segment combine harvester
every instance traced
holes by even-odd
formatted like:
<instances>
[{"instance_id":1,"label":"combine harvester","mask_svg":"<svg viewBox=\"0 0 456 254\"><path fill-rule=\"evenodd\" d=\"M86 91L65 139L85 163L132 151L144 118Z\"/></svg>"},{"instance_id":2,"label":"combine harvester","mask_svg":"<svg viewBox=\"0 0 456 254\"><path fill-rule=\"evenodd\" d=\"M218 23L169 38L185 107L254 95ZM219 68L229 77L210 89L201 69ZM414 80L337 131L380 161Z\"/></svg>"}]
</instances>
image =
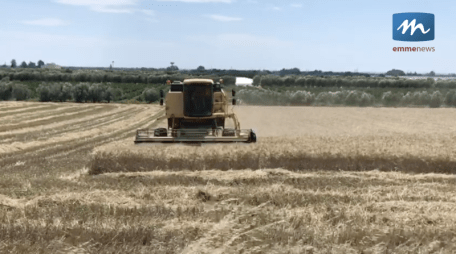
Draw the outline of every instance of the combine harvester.
<instances>
[{"instance_id":1,"label":"combine harvester","mask_svg":"<svg viewBox=\"0 0 456 254\"><path fill-rule=\"evenodd\" d=\"M229 108L229 102L227 96L222 88L223 79L219 82L215 83L210 79L187 79L182 82L179 81L175 82L168 81L167 84L170 85L170 90L167 94L165 99L166 115L156 121L160 121L167 117L167 128L147 129L138 129L136 135L135 144L174 143L191 143L195 144L210 143L231 143L235 142L250 143L256 142L256 135L252 129L240 129L240 124L232 108ZM234 123L234 128L225 128L225 120L230 117ZM233 89L232 94L233 98L232 105L236 105L235 92ZM160 99L160 105L163 105L163 99ZM163 91L159 91L162 98L163 98Z\"/></svg>"}]
</instances>

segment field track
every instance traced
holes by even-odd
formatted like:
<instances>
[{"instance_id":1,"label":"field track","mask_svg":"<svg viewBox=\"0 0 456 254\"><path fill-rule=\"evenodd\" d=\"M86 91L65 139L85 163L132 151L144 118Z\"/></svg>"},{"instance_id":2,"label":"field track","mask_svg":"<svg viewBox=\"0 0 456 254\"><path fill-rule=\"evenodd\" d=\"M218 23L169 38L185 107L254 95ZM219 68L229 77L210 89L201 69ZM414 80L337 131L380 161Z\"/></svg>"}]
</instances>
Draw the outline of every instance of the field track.
<instances>
[{"instance_id":1,"label":"field track","mask_svg":"<svg viewBox=\"0 0 456 254\"><path fill-rule=\"evenodd\" d=\"M258 134L258 143L254 145L221 145L198 147L174 146L134 147L133 141L136 128L163 126L157 119L164 111L157 105L92 104L16 102L1 102L0 110L0 253L456 253L456 192L455 163L456 120L454 109L287 107L236 107L242 128L253 128Z\"/></svg>"}]
</instances>

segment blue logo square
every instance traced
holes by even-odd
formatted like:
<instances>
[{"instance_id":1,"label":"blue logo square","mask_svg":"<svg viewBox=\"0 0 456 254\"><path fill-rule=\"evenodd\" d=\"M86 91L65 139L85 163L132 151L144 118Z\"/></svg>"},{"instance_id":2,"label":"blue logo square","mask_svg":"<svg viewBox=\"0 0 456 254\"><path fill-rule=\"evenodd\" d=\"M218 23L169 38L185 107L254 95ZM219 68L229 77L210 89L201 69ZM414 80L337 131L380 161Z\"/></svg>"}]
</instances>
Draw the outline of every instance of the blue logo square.
<instances>
[{"instance_id":1,"label":"blue logo square","mask_svg":"<svg viewBox=\"0 0 456 254\"><path fill-rule=\"evenodd\" d=\"M426 13L397 13L393 15L393 40L404 41L429 41L434 40L435 36L435 18L434 14Z\"/></svg>"}]
</instances>

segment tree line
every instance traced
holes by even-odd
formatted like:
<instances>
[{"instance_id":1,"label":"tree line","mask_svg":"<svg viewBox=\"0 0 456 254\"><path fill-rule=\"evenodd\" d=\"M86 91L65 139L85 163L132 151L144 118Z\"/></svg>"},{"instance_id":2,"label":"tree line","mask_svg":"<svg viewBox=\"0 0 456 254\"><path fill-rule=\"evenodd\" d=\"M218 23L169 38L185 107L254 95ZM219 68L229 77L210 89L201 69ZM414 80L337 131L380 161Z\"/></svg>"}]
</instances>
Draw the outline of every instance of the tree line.
<instances>
[{"instance_id":1,"label":"tree line","mask_svg":"<svg viewBox=\"0 0 456 254\"><path fill-rule=\"evenodd\" d=\"M112 84L94 83L82 82L77 84L73 84L66 82L59 82L57 83L41 83L35 90L35 98L42 102L61 102L72 101L81 103L84 102L92 102L94 103L105 102L109 103L113 101L128 100L133 100L151 103L156 102L160 100L160 87L147 87L140 91L136 97L137 91L128 97L124 95L123 89L113 87ZM2 80L0 83L0 100L14 100L21 101L31 99L32 94L32 90L24 84L11 82L7 80Z\"/></svg>"},{"instance_id":2,"label":"tree line","mask_svg":"<svg viewBox=\"0 0 456 254\"><path fill-rule=\"evenodd\" d=\"M402 89L387 90L376 88L362 90L341 88L334 90L321 90L321 88L313 88L305 90L287 88L274 91L268 88L255 87L238 90L237 96L243 104L260 105L323 106L426 106L430 107L451 106L456 106L456 89L430 89L426 90L416 89L409 91ZM124 90L111 84L82 82L75 84L67 82L55 82L53 83L42 83L35 89L34 98L44 102L63 102L68 101L81 102L107 102L129 100L152 103L160 100L160 89L167 91L168 86L154 87L138 87L134 92L128 91L131 95L130 97L124 96ZM9 81L5 79L0 82L0 100L27 100L31 98L32 92L26 85Z\"/></svg>"},{"instance_id":3,"label":"tree line","mask_svg":"<svg viewBox=\"0 0 456 254\"><path fill-rule=\"evenodd\" d=\"M119 83L159 84L164 84L168 80L181 80L189 78L206 78L216 80L223 79L226 85L234 85L236 80L236 76L204 75L191 75L174 72L158 71L120 71L98 70L84 70L56 69L0 69L0 80L6 77L10 80L25 81L63 82L85 82L100 83L104 82Z\"/></svg>"},{"instance_id":4,"label":"tree line","mask_svg":"<svg viewBox=\"0 0 456 254\"><path fill-rule=\"evenodd\" d=\"M253 86L270 87L290 87L294 86L306 88L307 87L342 87L365 88L384 88L388 87L395 88L456 88L456 79L452 80L439 80L435 81L433 78L419 79L414 80L410 79L394 77L368 77L334 76L329 77L321 76L286 76L282 77L273 75L264 75L262 76L258 75L253 78Z\"/></svg>"},{"instance_id":5,"label":"tree line","mask_svg":"<svg viewBox=\"0 0 456 254\"><path fill-rule=\"evenodd\" d=\"M379 98L368 92L359 90L349 90L327 91L316 93L303 90L279 92L267 89L243 89L238 91L237 95L241 102L251 105L261 105L300 106L358 106L362 107L369 106L381 106L392 107L401 106L405 107L412 106L422 106L434 108L443 106L452 107L456 107L456 90L452 89L443 94L440 90L430 91L409 91L405 93L394 91L387 91L382 93Z\"/></svg>"},{"instance_id":6,"label":"tree line","mask_svg":"<svg viewBox=\"0 0 456 254\"><path fill-rule=\"evenodd\" d=\"M189 78L208 78L217 81L222 78L227 86L235 85L236 80L236 76L219 75L217 74L211 75L199 73L185 73L178 71L144 71L140 70L134 71L87 70L53 69L0 69L0 79L7 77L11 80L24 81L67 82L113 83L156 84L164 84L168 80L181 80ZM396 88L456 88L456 80L438 80L436 81L432 78L414 79L416 80L396 77L376 77L354 76L326 76L304 75L290 75L282 76L269 74L267 75L257 75L253 77L253 85L256 86L268 87L281 86L287 87L294 86L305 88L314 86L319 87L347 87L364 88L368 87L373 88L383 88L387 87ZM200 66L199 70L204 70L204 67Z\"/></svg>"},{"instance_id":7,"label":"tree line","mask_svg":"<svg viewBox=\"0 0 456 254\"><path fill-rule=\"evenodd\" d=\"M24 61L19 65L19 67L24 68L42 68L45 64L42 60L38 60L38 62L37 63L33 62L30 61L28 64ZM16 68L18 67L17 63L15 59L13 59L12 58L10 67L12 68ZM2 67L4 68L7 67L5 63Z\"/></svg>"},{"instance_id":8,"label":"tree line","mask_svg":"<svg viewBox=\"0 0 456 254\"><path fill-rule=\"evenodd\" d=\"M40 85L37 89L37 94L40 101L44 102L53 101L64 102L68 100L72 100L76 102L101 102L105 101L109 103L110 102L119 99L122 95L122 91L119 89L113 88L101 83L81 83L74 85L70 83L54 83L52 84L44 84Z\"/></svg>"}]
</instances>

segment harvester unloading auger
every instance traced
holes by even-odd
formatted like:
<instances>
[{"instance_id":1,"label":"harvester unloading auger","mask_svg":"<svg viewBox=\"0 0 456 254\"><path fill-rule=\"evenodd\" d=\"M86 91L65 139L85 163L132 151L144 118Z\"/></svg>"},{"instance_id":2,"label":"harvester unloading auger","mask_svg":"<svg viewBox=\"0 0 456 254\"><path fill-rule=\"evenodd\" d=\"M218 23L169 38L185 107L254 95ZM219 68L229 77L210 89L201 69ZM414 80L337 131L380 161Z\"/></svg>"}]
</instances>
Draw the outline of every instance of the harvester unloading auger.
<instances>
[{"instance_id":1,"label":"harvester unloading auger","mask_svg":"<svg viewBox=\"0 0 456 254\"><path fill-rule=\"evenodd\" d=\"M229 108L229 101L219 82L215 83L210 79L187 79L182 82L166 82L170 86L170 90L167 94L165 99L166 115L158 120L163 120L166 116L168 128L146 129L138 129L136 135L135 144L154 143L217 143L238 142L251 143L256 142L256 135L254 131L250 129L240 129L240 124L233 110ZM234 121L234 128L225 128L225 121L228 117ZM232 99L232 104L236 105L236 100ZM236 93L232 91L233 98ZM159 104L163 105L163 99ZM163 93L161 90L161 95L163 98Z\"/></svg>"}]
</instances>

